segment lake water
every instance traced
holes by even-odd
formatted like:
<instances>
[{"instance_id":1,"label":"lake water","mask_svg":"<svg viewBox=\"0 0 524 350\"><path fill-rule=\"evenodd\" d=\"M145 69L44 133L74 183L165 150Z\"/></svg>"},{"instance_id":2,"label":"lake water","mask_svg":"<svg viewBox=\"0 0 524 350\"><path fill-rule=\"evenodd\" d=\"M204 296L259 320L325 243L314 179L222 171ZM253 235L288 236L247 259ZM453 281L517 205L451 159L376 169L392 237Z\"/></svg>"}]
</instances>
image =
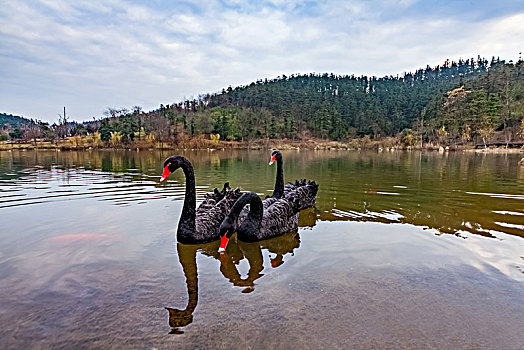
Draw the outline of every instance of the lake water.
<instances>
[{"instance_id":1,"label":"lake water","mask_svg":"<svg viewBox=\"0 0 524 350\"><path fill-rule=\"evenodd\" d=\"M524 345L524 169L517 164L521 154L502 154L328 151L284 151L285 181L301 178L315 179L320 185L316 206L300 213L299 230L274 239L255 243L243 243L232 239L225 255L217 254L218 241L203 245L182 245L176 243L176 229L183 202L185 181L182 171L177 171L164 183L159 183L163 160L175 152L55 152L0 152L0 348L225 348L478 348L523 349ZM274 185L276 168L268 165L270 151L179 151L194 164L198 198L226 182L263 195L270 193Z\"/></svg>"}]
</instances>

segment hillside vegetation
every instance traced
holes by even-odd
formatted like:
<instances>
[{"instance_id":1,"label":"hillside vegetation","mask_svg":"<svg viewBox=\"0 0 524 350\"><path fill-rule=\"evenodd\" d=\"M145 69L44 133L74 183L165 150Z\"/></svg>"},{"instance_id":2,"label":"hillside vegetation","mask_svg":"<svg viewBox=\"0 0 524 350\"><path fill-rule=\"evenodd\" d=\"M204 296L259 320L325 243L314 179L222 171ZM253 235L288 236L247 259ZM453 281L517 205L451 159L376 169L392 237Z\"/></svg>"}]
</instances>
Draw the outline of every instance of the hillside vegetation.
<instances>
[{"instance_id":1,"label":"hillside vegetation","mask_svg":"<svg viewBox=\"0 0 524 350\"><path fill-rule=\"evenodd\" d=\"M507 62L494 58L490 61L480 58L448 62L436 67L429 67L399 76L372 77L340 76L329 74L284 75L270 80L259 80L246 86L230 87L219 93L204 95L147 112L136 106L131 110L108 108L105 118L84 123L71 123L64 120L50 127L39 123L39 131L22 131L34 139L46 133L46 138L63 138L97 133L101 144L110 146L125 145L135 142L164 143L172 145L182 144L195 137L211 140L250 141L275 139L340 141L345 142L354 139L381 140L392 137L399 146L443 146L474 145L496 143L509 145L523 143L524 113L524 78L522 74L523 61Z\"/></svg>"}]
</instances>

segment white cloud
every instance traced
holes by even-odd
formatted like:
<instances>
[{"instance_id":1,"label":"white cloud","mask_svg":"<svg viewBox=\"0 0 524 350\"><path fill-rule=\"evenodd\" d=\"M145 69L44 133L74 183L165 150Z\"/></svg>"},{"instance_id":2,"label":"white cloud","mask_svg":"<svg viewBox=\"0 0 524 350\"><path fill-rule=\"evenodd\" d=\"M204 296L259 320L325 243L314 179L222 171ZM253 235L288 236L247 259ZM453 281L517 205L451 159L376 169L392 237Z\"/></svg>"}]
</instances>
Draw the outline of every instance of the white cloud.
<instances>
[{"instance_id":1,"label":"white cloud","mask_svg":"<svg viewBox=\"0 0 524 350\"><path fill-rule=\"evenodd\" d=\"M231 2L226 9L218 2L185 4L168 2L163 8L155 8L147 2L135 6L119 0L106 2L41 0L37 2L6 0L0 10L0 73L3 78L0 88L0 111L53 120L65 104L77 120L100 116L107 106L119 107L139 104L148 109L203 93L219 91L229 85L247 84L259 78L270 78L283 74L318 72L333 72L337 74L376 75L395 74L425 66L440 64L447 58L452 59L494 55L509 59L516 59L524 41L524 10L468 22L463 18L425 13L402 15L389 15L388 11L409 9L415 2L410 0L397 2L385 0L379 6L361 1L320 3L271 1L267 3Z\"/></svg>"}]
</instances>

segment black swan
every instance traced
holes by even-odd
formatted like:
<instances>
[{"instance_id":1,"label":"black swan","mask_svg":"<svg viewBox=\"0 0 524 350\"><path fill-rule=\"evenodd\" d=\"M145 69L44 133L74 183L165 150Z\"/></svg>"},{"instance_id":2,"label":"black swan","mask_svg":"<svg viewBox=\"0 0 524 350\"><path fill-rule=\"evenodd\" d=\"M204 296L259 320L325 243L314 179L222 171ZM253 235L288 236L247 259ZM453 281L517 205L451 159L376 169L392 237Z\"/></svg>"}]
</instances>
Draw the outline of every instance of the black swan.
<instances>
[{"instance_id":1,"label":"black swan","mask_svg":"<svg viewBox=\"0 0 524 350\"><path fill-rule=\"evenodd\" d=\"M305 202L311 202L316 196L318 190L318 186L314 181L310 181L305 185L298 188L294 191L287 193L284 197L274 200L274 202L266 207L264 207L263 202L257 194L250 192L243 194L235 203L228 214L222 222L219 229L219 233L221 240L219 252L224 252L230 237L236 231L238 240L250 242L267 239L281 235L298 227L298 213ZM251 206L246 217L240 223L238 219L242 210L248 204Z\"/></svg>"},{"instance_id":2,"label":"black swan","mask_svg":"<svg viewBox=\"0 0 524 350\"><path fill-rule=\"evenodd\" d=\"M284 185L283 162L282 153L278 150L273 150L270 157L269 165L272 165L276 161L277 165L277 169L275 185L273 193L271 196L266 196L262 202L264 210L281 198L301 187L306 186L308 183L306 179L297 180L294 182L289 182ZM312 207L316 199L316 191L314 196L308 197L308 200L301 200L299 211L308 208ZM249 210L246 206L241 212L238 219L238 225L240 225L247 216L249 211Z\"/></svg>"},{"instance_id":3,"label":"black swan","mask_svg":"<svg viewBox=\"0 0 524 350\"><path fill-rule=\"evenodd\" d=\"M179 168L183 169L186 179L186 188L184 202L181 216L178 224L177 237L178 242L190 244L210 242L219 239L219 226L235 202L241 195L239 188L232 190L226 182L222 191L215 190L213 194L207 196L197 209L196 207L195 178L193 168L191 163L185 158L181 156L172 156L165 161L163 167L163 173L160 181L164 181L168 176Z\"/></svg>"},{"instance_id":4,"label":"black swan","mask_svg":"<svg viewBox=\"0 0 524 350\"><path fill-rule=\"evenodd\" d=\"M264 203L264 207L266 207L265 201L271 198L279 199L280 198L302 186L308 185L306 179L297 180L293 183L294 182L289 182L284 185L283 163L283 159L282 154L279 150L273 150L270 158L269 165L272 165L276 160L277 166L276 180L273 194L270 196L266 196ZM303 201L300 210L312 207L316 198L317 197L313 197L311 201ZM272 203L271 199L267 204Z\"/></svg>"}]
</instances>

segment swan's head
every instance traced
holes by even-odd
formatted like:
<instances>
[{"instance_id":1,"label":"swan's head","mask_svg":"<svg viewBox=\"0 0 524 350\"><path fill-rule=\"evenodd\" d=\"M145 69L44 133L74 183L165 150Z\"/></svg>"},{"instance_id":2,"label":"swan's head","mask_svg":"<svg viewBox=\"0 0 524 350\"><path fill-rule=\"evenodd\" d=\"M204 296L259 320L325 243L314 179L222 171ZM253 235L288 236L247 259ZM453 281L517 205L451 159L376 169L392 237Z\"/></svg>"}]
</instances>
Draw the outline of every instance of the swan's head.
<instances>
[{"instance_id":1,"label":"swan's head","mask_svg":"<svg viewBox=\"0 0 524 350\"><path fill-rule=\"evenodd\" d=\"M180 168L182 164L188 162L184 157L180 156L172 156L165 160L163 167L163 172L161 177L160 182L164 181L168 176L179 168Z\"/></svg>"},{"instance_id":2,"label":"swan's head","mask_svg":"<svg viewBox=\"0 0 524 350\"><path fill-rule=\"evenodd\" d=\"M229 216L227 216L223 221L220 226L219 228L219 232L221 239L220 248L219 246L218 252L223 253L221 252L225 252L229 239L232 236L235 231L235 223L233 219Z\"/></svg>"},{"instance_id":3,"label":"swan's head","mask_svg":"<svg viewBox=\"0 0 524 350\"><path fill-rule=\"evenodd\" d=\"M282 159L282 155L280 151L278 150L273 150L269 164L270 165L272 165L277 159L281 160Z\"/></svg>"}]
</instances>

